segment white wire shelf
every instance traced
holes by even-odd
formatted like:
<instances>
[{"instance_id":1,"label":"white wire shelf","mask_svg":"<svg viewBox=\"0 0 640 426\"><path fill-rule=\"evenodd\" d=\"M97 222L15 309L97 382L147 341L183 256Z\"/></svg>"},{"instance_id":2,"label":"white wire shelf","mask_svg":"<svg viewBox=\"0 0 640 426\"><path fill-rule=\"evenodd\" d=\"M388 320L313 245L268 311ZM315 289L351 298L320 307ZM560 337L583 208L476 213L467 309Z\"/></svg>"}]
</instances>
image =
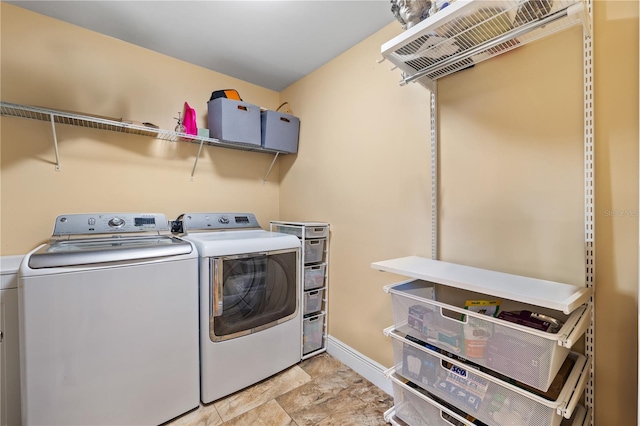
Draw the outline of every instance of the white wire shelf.
<instances>
[{"instance_id":1,"label":"white wire shelf","mask_svg":"<svg viewBox=\"0 0 640 426\"><path fill-rule=\"evenodd\" d=\"M75 126L150 137L173 142L189 142L198 144L202 142L206 145L274 154L285 154L280 151L259 147L255 145L232 142L160 129L134 124L124 121L117 121L88 115L84 115L39 107L22 105L5 102L0 102L2 116L17 117L50 122L52 118L55 123Z\"/></svg>"},{"instance_id":2,"label":"white wire shelf","mask_svg":"<svg viewBox=\"0 0 640 426\"><path fill-rule=\"evenodd\" d=\"M54 123L136 135L149 137L172 142L187 142L200 145L191 176L193 178L198 159L203 145L214 146L247 151L276 154L263 180L265 182L279 154L287 154L281 151L260 147L255 145L232 142L160 129L116 119L109 119L97 116L86 115L40 107L23 105L0 101L0 115L4 116L22 118L50 122L52 126L56 156L56 170L60 170L60 164L58 156L57 138Z\"/></svg>"},{"instance_id":3,"label":"white wire shelf","mask_svg":"<svg viewBox=\"0 0 640 426\"><path fill-rule=\"evenodd\" d=\"M402 85L416 80L429 88L433 88L433 81L536 40L581 23L585 26L586 34L590 31L583 0L457 0L383 45L381 49L382 56L389 60L403 72Z\"/></svg>"}]
</instances>

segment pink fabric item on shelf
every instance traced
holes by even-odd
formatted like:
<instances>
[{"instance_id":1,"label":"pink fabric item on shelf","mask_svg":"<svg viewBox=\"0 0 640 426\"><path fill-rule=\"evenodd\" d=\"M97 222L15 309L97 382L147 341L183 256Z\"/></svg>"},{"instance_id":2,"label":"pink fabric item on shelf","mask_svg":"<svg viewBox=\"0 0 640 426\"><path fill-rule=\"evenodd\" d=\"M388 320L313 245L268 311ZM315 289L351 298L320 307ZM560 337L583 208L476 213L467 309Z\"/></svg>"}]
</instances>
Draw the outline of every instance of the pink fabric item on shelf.
<instances>
[{"instance_id":1,"label":"pink fabric item on shelf","mask_svg":"<svg viewBox=\"0 0 640 426\"><path fill-rule=\"evenodd\" d=\"M198 134L196 120L196 113L194 109L190 107L186 101L184 107L184 115L183 124L185 128L185 134L196 135Z\"/></svg>"}]
</instances>

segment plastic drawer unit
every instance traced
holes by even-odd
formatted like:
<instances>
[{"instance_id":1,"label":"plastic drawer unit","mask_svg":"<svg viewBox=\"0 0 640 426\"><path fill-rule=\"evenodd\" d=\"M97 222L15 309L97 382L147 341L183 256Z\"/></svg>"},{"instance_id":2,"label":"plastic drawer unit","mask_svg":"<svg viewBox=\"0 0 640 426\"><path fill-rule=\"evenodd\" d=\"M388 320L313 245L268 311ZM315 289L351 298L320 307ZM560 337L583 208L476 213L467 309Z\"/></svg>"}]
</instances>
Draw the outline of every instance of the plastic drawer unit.
<instances>
[{"instance_id":1,"label":"plastic drawer unit","mask_svg":"<svg viewBox=\"0 0 640 426\"><path fill-rule=\"evenodd\" d=\"M322 264L315 265L305 266L304 271L304 290L308 290L320 288L324 286L324 280L325 276L326 264L322 262Z\"/></svg>"},{"instance_id":2,"label":"plastic drawer unit","mask_svg":"<svg viewBox=\"0 0 640 426\"><path fill-rule=\"evenodd\" d=\"M304 315L312 314L318 312L322 309L323 298L324 290L320 289L316 290L308 291L304 293Z\"/></svg>"},{"instance_id":3,"label":"plastic drawer unit","mask_svg":"<svg viewBox=\"0 0 640 426\"><path fill-rule=\"evenodd\" d=\"M481 424L470 415L461 412L424 390L397 374L392 369L386 373L392 381L395 405L384 413L384 420L394 426L429 426L433 425L452 426L474 426ZM562 419L560 426L588 426L591 413L581 405L578 405L575 410L571 419Z\"/></svg>"},{"instance_id":4,"label":"plastic drawer unit","mask_svg":"<svg viewBox=\"0 0 640 426\"><path fill-rule=\"evenodd\" d=\"M303 322L303 354L310 353L323 347L323 341L324 337L323 332L324 318L325 314L323 313L318 315L305 318Z\"/></svg>"},{"instance_id":5,"label":"plastic drawer unit","mask_svg":"<svg viewBox=\"0 0 640 426\"><path fill-rule=\"evenodd\" d=\"M545 314L562 322L562 326L557 332L549 332L464 309L465 301L487 299L486 295L421 280L410 280L400 283L386 286L385 291L391 294L395 325L398 330L456 356L462 357L479 366L492 370L540 390L547 391L564 362L574 342L584 334L590 319L590 306L582 305L568 315L561 312L503 299L500 306L500 311L515 312L528 311Z\"/></svg>"},{"instance_id":6,"label":"plastic drawer unit","mask_svg":"<svg viewBox=\"0 0 640 426\"><path fill-rule=\"evenodd\" d=\"M271 221L271 231L285 233L293 235L300 239L302 246L300 276L300 305L303 312L302 327L302 340L301 359L306 359L326 350L328 331L329 267L329 242L330 236L329 223L324 222L308 221L300 222L278 221Z\"/></svg>"},{"instance_id":7,"label":"plastic drawer unit","mask_svg":"<svg viewBox=\"0 0 640 426\"><path fill-rule=\"evenodd\" d=\"M558 426L564 417L570 419L585 387L590 369L590 361L585 356L572 352L567 356L566 371L558 381L558 388L546 394L534 390L521 383L486 369L482 369L454 358L432 346L423 342L418 343L392 327L385 330L385 334L392 337L395 366L395 371L429 393L486 424L501 425Z\"/></svg>"}]
</instances>

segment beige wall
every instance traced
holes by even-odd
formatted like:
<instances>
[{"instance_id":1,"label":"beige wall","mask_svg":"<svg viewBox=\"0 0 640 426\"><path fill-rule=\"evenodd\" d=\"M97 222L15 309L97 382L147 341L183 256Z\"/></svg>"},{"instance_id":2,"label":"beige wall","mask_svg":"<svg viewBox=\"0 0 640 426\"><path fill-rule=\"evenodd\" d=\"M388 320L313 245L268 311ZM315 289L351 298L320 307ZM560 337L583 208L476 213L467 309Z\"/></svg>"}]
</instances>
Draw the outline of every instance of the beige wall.
<instances>
[{"instance_id":1,"label":"beige wall","mask_svg":"<svg viewBox=\"0 0 640 426\"><path fill-rule=\"evenodd\" d=\"M582 33L577 27L441 80L438 85L440 145L440 259L584 286L583 119ZM301 149L297 159L285 158L281 166L281 216L293 220L326 220L332 224L329 324L330 334L386 366L393 365L391 346L380 330L392 323L390 299L380 290L383 285L403 278L370 270L369 262L408 255L430 256L430 188L428 91L417 85L398 88L399 72L388 72L388 64L376 65L380 45L401 31L395 22L281 93L282 99L294 103L294 112L302 118ZM638 209L638 2L595 1L596 171L597 286L596 297L596 425L635 425L637 401L637 216L611 217L605 211Z\"/></svg>"},{"instance_id":2,"label":"beige wall","mask_svg":"<svg viewBox=\"0 0 640 426\"><path fill-rule=\"evenodd\" d=\"M1 255L25 253L50 236L55 216L65 213L104 211L150 211L164 213L171 219L186 211L254 211L263 226L279 217L278 163L264 186L262 180L273 158L271 155L204 146L193 181L189 178L199 146L189 143L173 143L144 137L57 125L61 172L55 172L53 142L49 123L3 117L1 135ZM206 127L207 102L212 90L235 88L247 102L273 109L278 106L278 93L46 17L1 2L1 97L3 101L152 122L165 129L174 129L177 114L186 100L197 111L199 126Z\"/></svg>"},{"instance_id":3,"label":"beige wall","mask_svg":"<svg viewBox=\"0 0 640 426\"><path fill-rule=\"evenodd\" d=\"M198 147L58 125L62 170L55 173L49 124L3 117L1 121L1 255L23 253L47 237L55 215L72 211L121 210L156 210L172 217L186 210L254 210L264 226L272 219L329 221L332 227L330 309L330 334L387 367L393 363L390 343L381 330L393 322L389 297L381 286L403 278L370 270L370 262L408 255L430 256L429 92L416 84L398 88L399 71L388 71L389 63L377 64L380 45L401 31L395 22L279 94L2 3L1 100L154 122L164 128L174 127L173 117L186 99L204 120L206 100L213 89L236 87L246 101L271 108L286 100L301 121L300 153L280 159L265 186L261 180L272 159L269 155L205 147L193 183L188 179ZM441 147L441 259L581 285L583 272L582 139L582 68L579 30L571 30L444 79L439 84ZM634 1L595 1L595 19L597 292L596 297L596 425L635 425L637 405L637 252L638 218L631 215L613 217L605 212L638 209L638 4Z\"/></svg>"},{"instance_id":4,"label":"beige wall","mask_svg":"<svg viewBox=\"0 0 640 426\"><path fill-rule=\"evenodd\" d=\"M381 330L393 323L388 295L382 291L383 284L392 282L390 276L371 270L370 262L414 254L430 257L430 173L429 144L425 138L429 133L429 97L426 90L416 85L398 88L398 72L389 72L389 63L377 64L381 44L397 34L397 27L392 24L281 93L281 100L291 102L294 114L301 118L300 148L297 158L284 158L282 163L281 216L288 220L318 220L330 222L332 231L329 296L329 331L331 335L388 367L393 363L390 343Z\"/></svg>"},{"instance_id":5,"label":"beige wall","mask_svg":"<svg viewBox=\"0 0 640 426\"><path fill-rule=\"evenodd\" d=\"M638 242L638 53L638 1L596 1L595 6L595 71L596 207L596 353L596 389L599 424L636 424L637 394L637 376ZM607 211L622 212L622 216L607 216Z\"/></svg>"}]
</instances>

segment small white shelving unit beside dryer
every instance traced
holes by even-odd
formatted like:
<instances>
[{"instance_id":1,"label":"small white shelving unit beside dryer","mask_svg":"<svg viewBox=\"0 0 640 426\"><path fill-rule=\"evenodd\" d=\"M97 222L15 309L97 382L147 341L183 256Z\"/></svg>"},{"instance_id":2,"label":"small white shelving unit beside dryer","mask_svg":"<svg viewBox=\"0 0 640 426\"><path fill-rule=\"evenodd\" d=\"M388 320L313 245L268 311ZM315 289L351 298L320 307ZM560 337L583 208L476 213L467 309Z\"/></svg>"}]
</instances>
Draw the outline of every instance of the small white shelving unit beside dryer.
<instances>
[{"instance_id":1,"label":"small white shelving unit beside dryer","mask_svg":"<svg viewBox=\"0 0 640 426\"><path fill-rule=\"evenodd\" d=\"M271 231L292 234L298 237L301 241L302 247L301 254L300 277L301 294L300 305L303 311L302 322L302 338L301 359L306 359L322 352L326 351L328 331L327 326L329 254L329 224L324 222L299 222L271 221Z\"/></svg>"}]
</instances>

